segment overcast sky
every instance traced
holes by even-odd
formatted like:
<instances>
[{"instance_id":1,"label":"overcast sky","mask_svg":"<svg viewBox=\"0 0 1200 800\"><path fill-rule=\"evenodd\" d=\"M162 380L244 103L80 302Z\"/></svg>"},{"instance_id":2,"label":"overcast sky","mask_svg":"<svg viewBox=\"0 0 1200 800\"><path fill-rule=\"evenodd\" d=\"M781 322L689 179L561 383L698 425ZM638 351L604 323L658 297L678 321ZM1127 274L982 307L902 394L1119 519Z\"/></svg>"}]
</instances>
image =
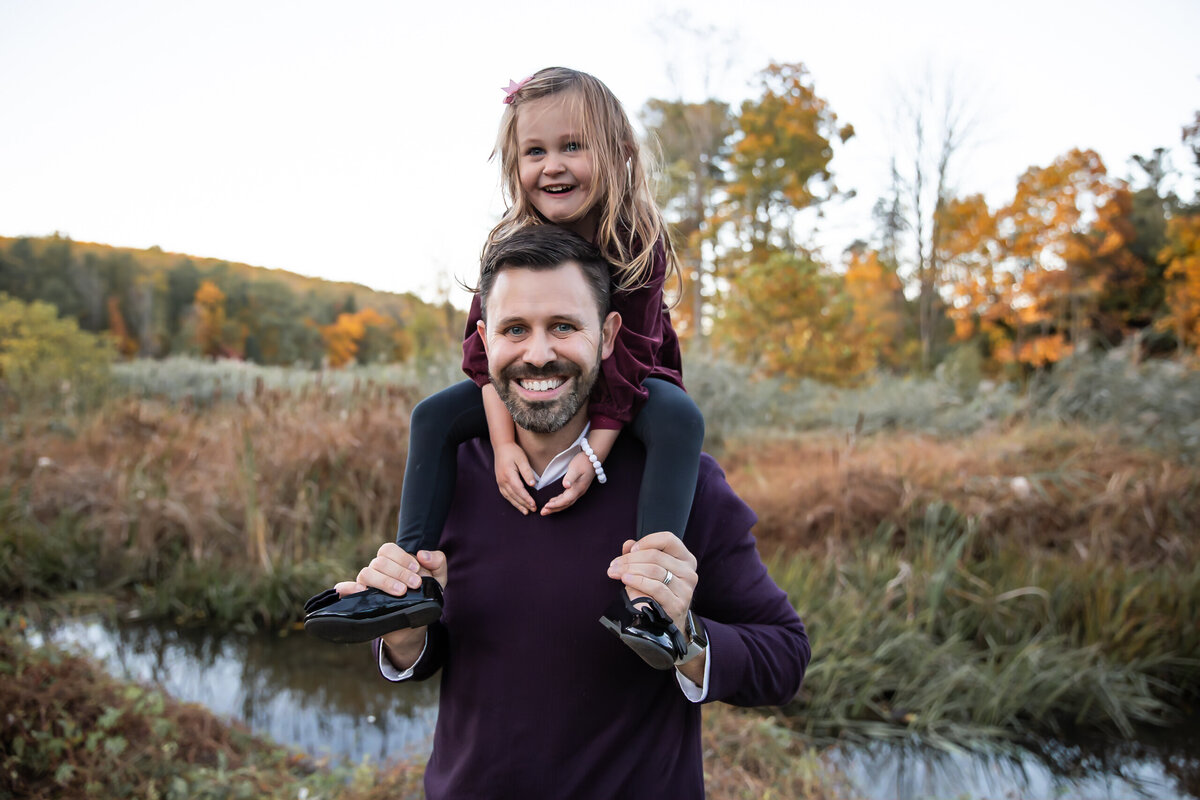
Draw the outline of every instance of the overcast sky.
<instances>
[{"instance_id":1,"label":"overcast sky","mask_svg":"<svg viewBox=\"0 0 1200 800\"><path fill-rule=\"evenodd\" d=\"M870 207L887 184L896 97L931 77L940 86L950 74L976 119L975 137L952 176L960 192L984 191L994 204L1010 197L1019 173L1076 147L1096 148L1114 175L1127 176L1129 155L1177 145L1181 129L1200 107L1200 4L1197 0L948 2L937 0L846 2L739 0L732 2L552 4L477 2L345 2L0 0L0 235L47 235L57 230L75 239L227 259L431 297L450 277L474 275L481 243L502 209L495 164L487 161L501 112L502 86L547 65L565 65L591 72L609 85L633 117L649 97L702 99L707 93L735 104L752 94L754 75L772 60L805 62L818 92L858 136L838 151L832 164L839 187L859 194L825 219L819 243L834 260L847 242L871 235ZM704 42L686 29L716 29Z\"/></svg>"}]
</instances>

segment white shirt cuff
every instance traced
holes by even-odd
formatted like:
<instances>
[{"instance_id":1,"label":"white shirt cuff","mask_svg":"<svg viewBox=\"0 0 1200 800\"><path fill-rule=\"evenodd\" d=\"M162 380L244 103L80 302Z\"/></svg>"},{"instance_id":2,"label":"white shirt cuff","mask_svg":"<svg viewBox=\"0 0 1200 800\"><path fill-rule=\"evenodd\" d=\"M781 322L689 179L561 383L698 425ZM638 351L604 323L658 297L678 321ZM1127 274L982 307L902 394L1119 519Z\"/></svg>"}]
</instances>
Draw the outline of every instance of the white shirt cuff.
<instances>
[{"instance_id":1,"label":"white shirt cuff","mask_svg":"<svg viewBox=\"0 0 1200 800\"><path fill-rule=\"evenodd\" d=\"M705 664L702 685L697 685L688 678L677 668L676 673L677 682L687 699L694 703L701 703L706 699L709 682L709 677L712 660L712 647L710 641L705 653Z\"/></svg>"},{"instance_id":2,"label":"white shirt cuff","mask_svg":"<svg viewBox=\"0 0 1200 800\"><path fill-rule=\"evenodd\" d=\"M414 664L404 671L399 671L386 655L386 646L381 640L379 651L379 670L384 678L393 682L399 682L411 679L416 667L424 656L428 645L428 632L422 650ZM707 680L707 665L706 667L706 682Z\"/></svg>"}]
</instances>

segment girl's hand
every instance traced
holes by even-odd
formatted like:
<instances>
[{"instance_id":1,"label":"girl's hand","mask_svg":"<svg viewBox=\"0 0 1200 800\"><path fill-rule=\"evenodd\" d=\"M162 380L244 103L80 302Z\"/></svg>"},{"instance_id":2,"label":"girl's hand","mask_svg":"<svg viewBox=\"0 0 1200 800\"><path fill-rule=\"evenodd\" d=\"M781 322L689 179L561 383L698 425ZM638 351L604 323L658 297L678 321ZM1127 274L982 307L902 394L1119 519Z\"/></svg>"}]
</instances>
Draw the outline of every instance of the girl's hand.
<instances>
[{"instance_id":1,"label":"girl's hand","mask_svg":"<svg viewBox=\"0 0 1200 800\"><path fill-rule=\"evenodd\" d=\"M495 473L499 490L503 497L525 515L536 510L536 504L525 487L535 483L536 477L522 448L515 441L502 444L495 448Z\"/></svg>"},{"instance_id":2,"label":"girl's hand","mask_svg":"<svg viewBox=\"0 0 1200 800\"><path fill-rule=\"evenodd\" d=\"M546 515L557 512L569 507L580 497L585 493L595 478L594 468L586 454L579 452L569 463L567 473L563 480L565 491L551 499L545 504L540 513Z\"/></svg>"}]
</instances>

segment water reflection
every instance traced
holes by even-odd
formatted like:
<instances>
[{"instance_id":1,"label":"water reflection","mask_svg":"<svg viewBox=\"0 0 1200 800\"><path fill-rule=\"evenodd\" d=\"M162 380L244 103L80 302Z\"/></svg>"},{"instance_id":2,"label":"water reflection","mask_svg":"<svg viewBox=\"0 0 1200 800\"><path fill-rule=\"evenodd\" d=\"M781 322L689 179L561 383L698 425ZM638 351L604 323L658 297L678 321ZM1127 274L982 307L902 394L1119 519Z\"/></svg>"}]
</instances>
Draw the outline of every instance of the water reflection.
<instances>
[{"instance_id":1,"label":"water reflection","mask_svg":"<svg viewBox=\"0 0 1200 800\"><path fill-rule=\"evenodd\" d=\"M180 700L201 703L216 713L243 722L256 733L307 752L360 762L365 756L377 761L398 758L423 758L428 754L437 708L437 682L397 685L386 683L373 671L369 646L332 645L299 635L285 637L212 634L144 624L121 623L97 617L60 622L42 628L30 637L34 646L47 639L61 646L89 653L117 677L156 684Z\"/></svg>"},{"instance_id":2,"label":"water reflection","mask_svg":"<svg viewBox=\"0 0 1200 800\"><path fill-rule=\"evenodd\" d=\"M828 760L840 769L862 797L883 800L933 800L937 798L1041 798L1103 800L1192 800L1200 796L1200 735L1191 729L1132 742L1081 741L1074 743L1046 742L985 753L971 751L936 749L918 744L883 743L840 745L827 753Z\"/></svg>"}]
</instances>

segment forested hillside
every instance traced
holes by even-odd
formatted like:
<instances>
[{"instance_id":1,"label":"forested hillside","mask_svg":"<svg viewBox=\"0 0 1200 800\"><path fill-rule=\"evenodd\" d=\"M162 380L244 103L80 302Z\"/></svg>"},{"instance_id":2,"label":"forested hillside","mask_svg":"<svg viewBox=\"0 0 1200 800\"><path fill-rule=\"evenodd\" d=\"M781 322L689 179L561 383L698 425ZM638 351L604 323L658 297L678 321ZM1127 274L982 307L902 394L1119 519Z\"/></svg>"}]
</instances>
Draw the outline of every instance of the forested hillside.
<instances>
[{"instance_id":1,"label":"forested hillside","mask_svg":"<svg viewBox=\"0 0 1200 800\"><path fill-rule=\"evenodd\" d=\"M124 357L159 357L182 354L237 358L272 365L341 365L351 362L426 360L452 349L460 339L465 316L447 303L432 306L411 294L383 293L358 284L320 280L284 271L166 252L156 248L141 250L74 241L57 235L43 238L0 238L0 292L27 302L42 301L54 305L63 317L74 319L86 332L110 332Z\"/></svg>"}]
</instances>

